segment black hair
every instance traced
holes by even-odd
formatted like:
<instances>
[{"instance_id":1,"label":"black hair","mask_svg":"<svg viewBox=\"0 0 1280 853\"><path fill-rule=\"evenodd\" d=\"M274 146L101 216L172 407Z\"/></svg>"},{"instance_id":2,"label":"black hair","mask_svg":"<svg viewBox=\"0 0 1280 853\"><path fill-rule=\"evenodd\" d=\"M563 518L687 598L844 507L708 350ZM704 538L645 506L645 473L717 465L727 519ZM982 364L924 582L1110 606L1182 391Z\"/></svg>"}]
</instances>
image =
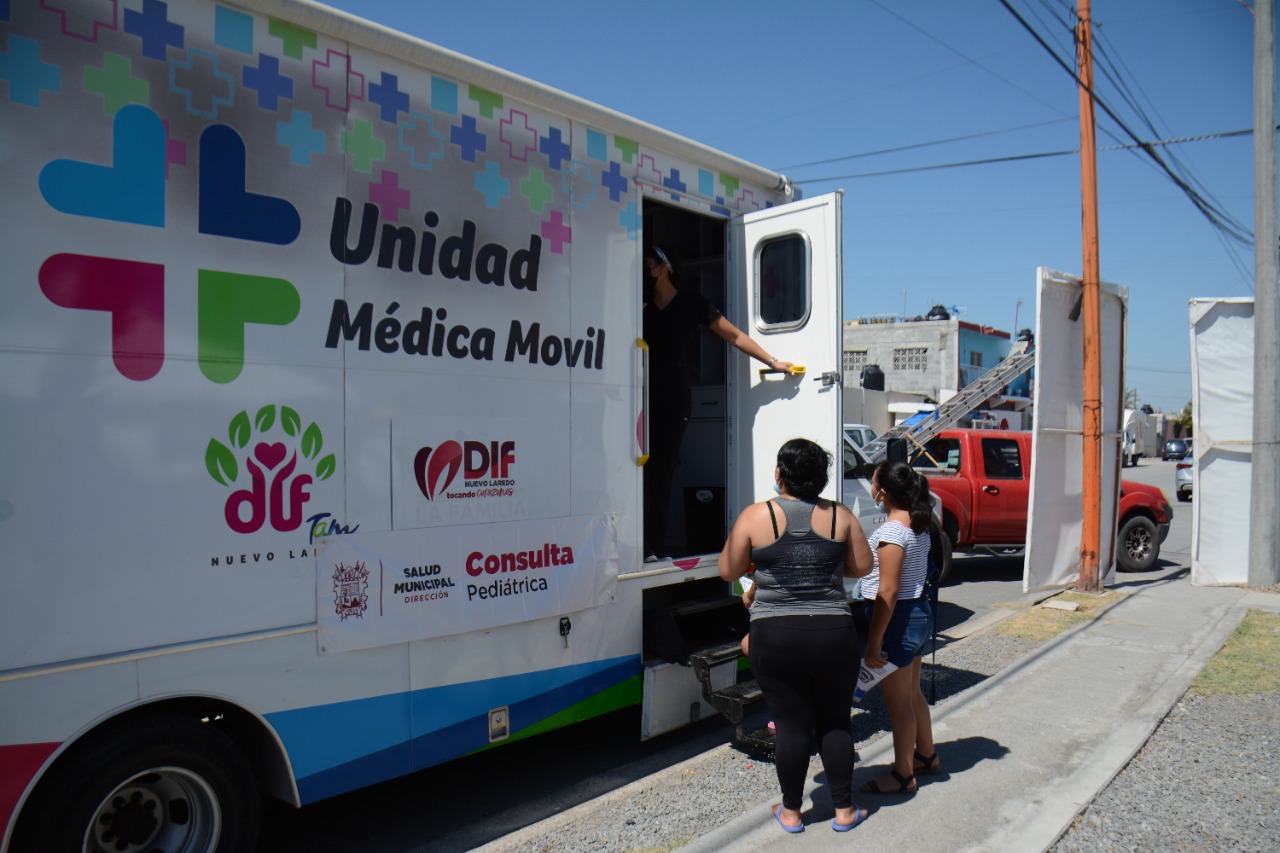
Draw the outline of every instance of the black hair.
<instances>
[{"instance_id":1,"label":"black hair","mask_svg":"<svg viewBox=\"0 0 1280 853\"><path fill-rule=\"evenodd\" d=\"M790 496L809 501L816 500L828 483L828 472L833 460L832 455L813 441L797 437L784 443L777 453L777 465L780 470L781 482Z\"/></svg>"},{"instance_id":2,"label":"black hair","mask_svg":"<svg viewBox=\"0 0 1280 853\"><path fill-rule=\"evenodd\" d=\"M654 244L644 250L643 255L644 258L666 266L669 278L673 283L679 280L675 262L672 258L671 254L657 244Z\"/></svg>"},{"instance_id":3,"label":"black hair","mask_svg":"<svg viewBox=\"0 0 1280 853\"><path fill-rule=\"evenodd\" d=\"M874 477L880 488L892 498L895 505L908 511L911 519L911 529L917 533L924 531L935 532L937 525L932 506L930 486L925 476L905 462L885 460L877 466Z\"/></svg>"}]
</instances>

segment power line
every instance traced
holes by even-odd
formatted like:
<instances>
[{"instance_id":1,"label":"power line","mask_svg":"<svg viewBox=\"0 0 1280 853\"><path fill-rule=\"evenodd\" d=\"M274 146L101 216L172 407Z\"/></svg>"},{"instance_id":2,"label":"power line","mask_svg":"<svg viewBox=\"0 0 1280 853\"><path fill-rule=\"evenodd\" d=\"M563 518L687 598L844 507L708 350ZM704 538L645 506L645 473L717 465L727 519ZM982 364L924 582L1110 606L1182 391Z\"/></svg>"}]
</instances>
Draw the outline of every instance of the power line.
<instances>
[{"instance_id":1,"label":"power line","mask_svg":"<svg viewBox=\"0 0 1280 853\"><path fill-rule=\"evenodd\" d=\"M909 173L1055 157L1077 155L1081 149L1075 149L1032 153L928 165L853 174L803 179L793 179L792 183L799 185ZM1136 149L1147 150L1162 146L1251 135L1252 129L1239 130L1174 139L1149 141L1098 147L1099 152Z\"/></svg>"},{"instance_id":2,"label":"power line","mask_svg":"<svg viewBox=\"0 0 1280 853\"><path fill-rule=\"evenodd\" d=\"M1100 108L1136 143L1184 193L1208 220L1224 234L1246 245L1252 244L1252 232L1228 213L1212 204L1171 169L1167 163L1148 145L1143 145L1138 137L1097 94L1093 88L1085 87L1093 101ZM1063 61L1032 26L1010 5L1009 0L998 0L1006 9L1065 71L1083 88L1083 83L1069 64Z\"/></svg>"},{"instance_id":3,"label":"power line","mask_svg":"<svg viewBox=\"0 0 1280 853\"><path fill-rule=\"evenodd\" d=\"M1157 126L1146 113L1137 97L1130 88L1126 79L1132 79L1139 95L1150 105L1152 111L1165 127L1170 126L1160 114L1158 108L1142 88L1136 76L1125 64L1122 56L1112 48L1108 37L1100 25L1096 41L1099 50L1100 70L1112 82L1133 111L1146 126L1151 136L1159 138L1168 134ZM1171 162L1182 176L1219 209L1226 210L1225 206L1214 195L1212 191L1179 156L1176 151L1170 150L1168 155Z\"/></svg>"},{"instance_id":4,"label":"power line","mask_svg":"<svg viewBox=\"0 0 1280 853\"><path fill-rule=\"evenodd\" d=\"M859 91L843 97L827 101L782 115L775 115L764 120L710 137L709 141L734 137L739 134L765 127L812 113L826 111L833 107L863 98L867 96L880 93L921 81L969 64L976 64L976 60L965 57L966 62L955 63L913 77L901 79L887 85ZM988 58L1008 52L1014 48L1005 48L985 55L981 58Z\"/></svg>"},{"instance_id":5,"label":"power line","mask_svg":"<svg viewBox=\"0 0 1280 853\"><path fill-rule=\"evenodd\" d=\"M1037 95L989 69L974 59L930 33L911 21L895 12L876 0L870 0L871 4L915 30L947 50L955 54L984 72L1055 112L1065 116L1064 111L1057 106L1041 98Z\"/></svg>"},{"instance_id":6,"label":"power line","mask_svg":"<svg viewBox=\"0 0 1280 853\"><path fill-rule=\"evenodd\" d=\"M1076 115L1067 117L996 130L986 131L936 140L853 154L818 161L774 167L778 171L791 170L880 155L928 147L996 135L1076 120Z\"/></svg>"}]
</instances>

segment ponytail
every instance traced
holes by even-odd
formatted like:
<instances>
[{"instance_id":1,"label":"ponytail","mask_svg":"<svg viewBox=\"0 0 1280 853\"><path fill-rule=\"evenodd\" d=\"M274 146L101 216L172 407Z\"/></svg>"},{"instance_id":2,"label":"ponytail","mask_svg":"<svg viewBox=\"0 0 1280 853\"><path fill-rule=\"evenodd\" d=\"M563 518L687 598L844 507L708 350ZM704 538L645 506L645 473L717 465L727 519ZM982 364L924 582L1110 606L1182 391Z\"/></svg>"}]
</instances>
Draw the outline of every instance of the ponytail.
<instances>
[{"instance_id":1,"label":"ponytail","mask_svg":"<svg viewBox=\"0 0 1280 853\"><path fill-rule=\"evenodd\" d=\"M932 493L926 476L912 468L916 482L913 497L910 506L911 527L914 532L934 532L937 524L932 505Z\"/></svg>"},{"instance_id":2,"label":"ponytail","mask_svg":"<svg viewBox=\"0 0 1280 853\"><path fill-rule=\"evenodd\" d=\"M913 532L934 532L938 529L932 506L932 493L926 477L903 461L886 461L881 463L877 469L876 475L880 488L890 495L896 505L908 511Z\"/></svg>"}]
</instances>

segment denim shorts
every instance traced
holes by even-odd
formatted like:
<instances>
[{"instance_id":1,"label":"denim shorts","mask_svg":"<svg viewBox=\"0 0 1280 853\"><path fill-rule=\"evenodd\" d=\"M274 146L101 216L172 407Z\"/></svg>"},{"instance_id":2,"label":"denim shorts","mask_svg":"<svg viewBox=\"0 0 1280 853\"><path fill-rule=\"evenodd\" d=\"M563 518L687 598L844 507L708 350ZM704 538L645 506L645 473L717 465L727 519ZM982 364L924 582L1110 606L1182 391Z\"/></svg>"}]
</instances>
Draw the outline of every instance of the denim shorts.
<instances>
[{"instance_id":1,"label":"denim shorts","mask_svg":"<svg viewBox=\"0 0 1280 853\"><path fill-rule=\"evenodd\" d=\"M913 599L898 600L882 640L881 655L899 668L909 665L915 657L919 656L929 639L932 614L930 604L925 596ZM866 604L867 620L871 620L875 601L870 599Z\"/></svg>"}]
</instances>

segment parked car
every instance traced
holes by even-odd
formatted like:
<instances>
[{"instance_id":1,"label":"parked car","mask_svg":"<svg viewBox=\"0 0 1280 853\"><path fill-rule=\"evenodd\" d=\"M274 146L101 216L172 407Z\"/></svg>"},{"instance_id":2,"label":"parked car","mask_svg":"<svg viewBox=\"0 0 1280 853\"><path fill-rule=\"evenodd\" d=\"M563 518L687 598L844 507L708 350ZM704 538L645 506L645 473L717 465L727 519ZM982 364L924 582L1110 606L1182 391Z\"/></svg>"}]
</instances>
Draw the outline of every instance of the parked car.
<instances>
[{"instance_id":1,"label":"parked car","mask_svg":"<svg viewBox=\"0 0 1280 853\"><path fill-rule=\"evenodd\" d=\"M844 424L843 429L845 434L856 446L861 447L865 445L876 438L876 433L874 429L864 424Z\"/></svg>"},{"instance_id":2,"label":"parked car","mask_svg":"<svg viewBox=\"0 0 1280 853\"><path fill-rule=\"evenodd\" d=\"M1161 457L1163 461L1183 459L1190 450L1190 442L1180 439L1171 439L1166 441L1162 449Z\"/></svg>"},{"instance_id":3,"label":"parked car","mask_svg":"<svg viewBox=\"0 0 1280 853\"><path fill-rule=\"evenodd\" d=\"M1175 473L1175 492L1179 501L1186 502L1191 500L1193 492L1193 452L1188 452L1182 459L1177 462Z\"/></svg>"}]
</instances>

